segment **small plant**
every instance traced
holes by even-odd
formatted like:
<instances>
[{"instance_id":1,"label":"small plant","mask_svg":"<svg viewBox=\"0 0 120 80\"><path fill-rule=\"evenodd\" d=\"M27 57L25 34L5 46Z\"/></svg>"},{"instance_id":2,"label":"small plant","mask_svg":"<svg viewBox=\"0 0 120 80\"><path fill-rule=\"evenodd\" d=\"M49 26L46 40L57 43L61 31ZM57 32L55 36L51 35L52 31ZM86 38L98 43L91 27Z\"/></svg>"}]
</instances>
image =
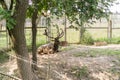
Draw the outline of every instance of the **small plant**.
<instances>
[{"instance_id":1,"label":"small plant","mask_svg":"<svg viewBox=\"0 0 120 80\"><path fill-rule=\"evenodd\" d=\"M89 32L85 32L83 35L82 39L81 40L81 44L85 44L90 45L94 43L94 41L92 37Z\"/></svg>"}]
</instances>

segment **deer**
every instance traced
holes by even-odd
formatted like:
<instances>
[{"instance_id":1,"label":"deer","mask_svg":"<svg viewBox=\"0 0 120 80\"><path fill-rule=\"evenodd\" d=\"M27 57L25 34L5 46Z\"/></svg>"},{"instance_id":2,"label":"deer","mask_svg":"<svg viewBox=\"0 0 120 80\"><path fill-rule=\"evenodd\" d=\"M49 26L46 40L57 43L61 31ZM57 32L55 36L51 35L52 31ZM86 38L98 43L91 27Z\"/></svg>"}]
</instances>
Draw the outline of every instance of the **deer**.
<instances>
[{"instance_id":1,"label":"deer","mask_svg":"<svg viewBox=\"0 0 120 80\"><path fill-rule=\"evenodd\" d=\"M94 42L94 45L97 46L103 46L107 45L107 42L103 41L99 42Z\"/></svg>"},{"instance_id":2,"label":"deer","mask_svg":"<svg viewBox=\"0 0 120 80\"><path fill-rule=\"evenodd\" d=\"M37 53L42 54L52 54L56 52L59 52L59 49L58 51L60 44L60 40L59 39L63 37L64 33L63 29L61 28L60 27L61 32L60 34L58 27L57 30L58 33L56 37L54 37L50 36L48 32L48 29L46 28L44 33L45 37L46 35L47 37L53 39L51 40L55 42L51 43L49 43L41 46L37 49Z\"/></svg>"}]
</instances>

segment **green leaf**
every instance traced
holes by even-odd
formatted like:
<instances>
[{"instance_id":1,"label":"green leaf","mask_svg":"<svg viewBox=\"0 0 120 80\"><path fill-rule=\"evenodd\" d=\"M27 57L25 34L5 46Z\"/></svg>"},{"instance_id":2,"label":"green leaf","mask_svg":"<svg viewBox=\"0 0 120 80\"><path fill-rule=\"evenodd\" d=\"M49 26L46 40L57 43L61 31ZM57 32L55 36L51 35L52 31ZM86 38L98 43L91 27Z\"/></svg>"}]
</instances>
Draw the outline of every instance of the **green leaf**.
<instances>
[{"instance_id":1,"label":"green leaf","mask_svg":"<svg viewBox=\"0 0 120 80\"><path fill-rule=\"evenodd\" d=\"M1 8L0 9L0 20L6 19L5 20L7 21L6 26L7 27L9 28L7 29L13 29L15 24L16 24L15 20L12 18L11 11L5 10Z\"/></svg>"}]
</instances>

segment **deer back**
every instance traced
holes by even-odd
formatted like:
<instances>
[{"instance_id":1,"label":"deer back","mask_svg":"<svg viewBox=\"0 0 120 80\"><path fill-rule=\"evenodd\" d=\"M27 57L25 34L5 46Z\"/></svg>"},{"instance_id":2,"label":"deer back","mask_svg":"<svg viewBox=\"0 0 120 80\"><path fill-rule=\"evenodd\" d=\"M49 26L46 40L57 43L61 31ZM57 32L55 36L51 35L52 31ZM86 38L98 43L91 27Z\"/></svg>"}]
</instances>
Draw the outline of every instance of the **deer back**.
<instances>
[{"instance_id":1,"label":"deer back","mask_svg":"<svg viewBox=\"0 0 120 80\"><path fill-rule=\"evenodd\" d=\"M42 46L38 47L37 52L39 54L48 54L53 52L53 50L54 44L52 43L47 43L49 44L40 45Z\"/></svg>"}]
</instances>

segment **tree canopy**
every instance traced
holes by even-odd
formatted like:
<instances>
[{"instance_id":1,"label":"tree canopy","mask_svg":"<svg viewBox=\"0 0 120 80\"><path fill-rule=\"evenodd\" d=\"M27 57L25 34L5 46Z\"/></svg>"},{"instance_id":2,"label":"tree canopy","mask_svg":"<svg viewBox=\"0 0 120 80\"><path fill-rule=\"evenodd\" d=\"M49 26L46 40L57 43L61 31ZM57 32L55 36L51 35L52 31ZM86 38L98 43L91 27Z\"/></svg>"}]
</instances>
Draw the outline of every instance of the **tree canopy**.
<instances>
[{"instance_id":1,"label":"tree canopy","mask_svg":"<svg viewBox=\"0 0 120 80\"><path fill-rule=\"evenodd\" d=\"M108 16L110 12L109 8L115 0L35 0L37 1L33 0L32 1L32 5L29 5L27 12L28 17L32 17L30 16L32 15L34 10L37 9L41 15L42 11L48 12L46 11L50 10L51 15L55 15L59 17L65 14L72 24L73 23L80 25L84 23L94 23L93 18L96 19L100 19L102 17L106 17ZM4 15L2 19L4 18L9 19L8 21L11 21L8 23L8 27L9 25L11 29L13 24L14 24L14 20L12 20L9 15L11 15L11 11L6 11L1 8L0 9L0 15ZM1 1L0 1L1 4L3 2Z\"/></svg>"},{"instance_id":2,"label":"tree canopy","mask_svg":"<svg viewBox=\"0 0 120 80\"><path fill-rule=\"evenodd\" d=\"M94 21L94 19L99 19L103 17L106 17L107 18L110 12L109 8L115 0L37 0L35 4L34 0L32 6L31 5L28 9L28 16L30 16L34 10L35 9L36 9L40 12L38 13L42 13L42 11L47 12L49 10L51 14L51 15L55 15L59 17L64 15L65 14L70 22L72 23L70 24L74 23L79 25L79 26L83 24L84 23L93 23Z\"/></svg>"}]
</instances>

